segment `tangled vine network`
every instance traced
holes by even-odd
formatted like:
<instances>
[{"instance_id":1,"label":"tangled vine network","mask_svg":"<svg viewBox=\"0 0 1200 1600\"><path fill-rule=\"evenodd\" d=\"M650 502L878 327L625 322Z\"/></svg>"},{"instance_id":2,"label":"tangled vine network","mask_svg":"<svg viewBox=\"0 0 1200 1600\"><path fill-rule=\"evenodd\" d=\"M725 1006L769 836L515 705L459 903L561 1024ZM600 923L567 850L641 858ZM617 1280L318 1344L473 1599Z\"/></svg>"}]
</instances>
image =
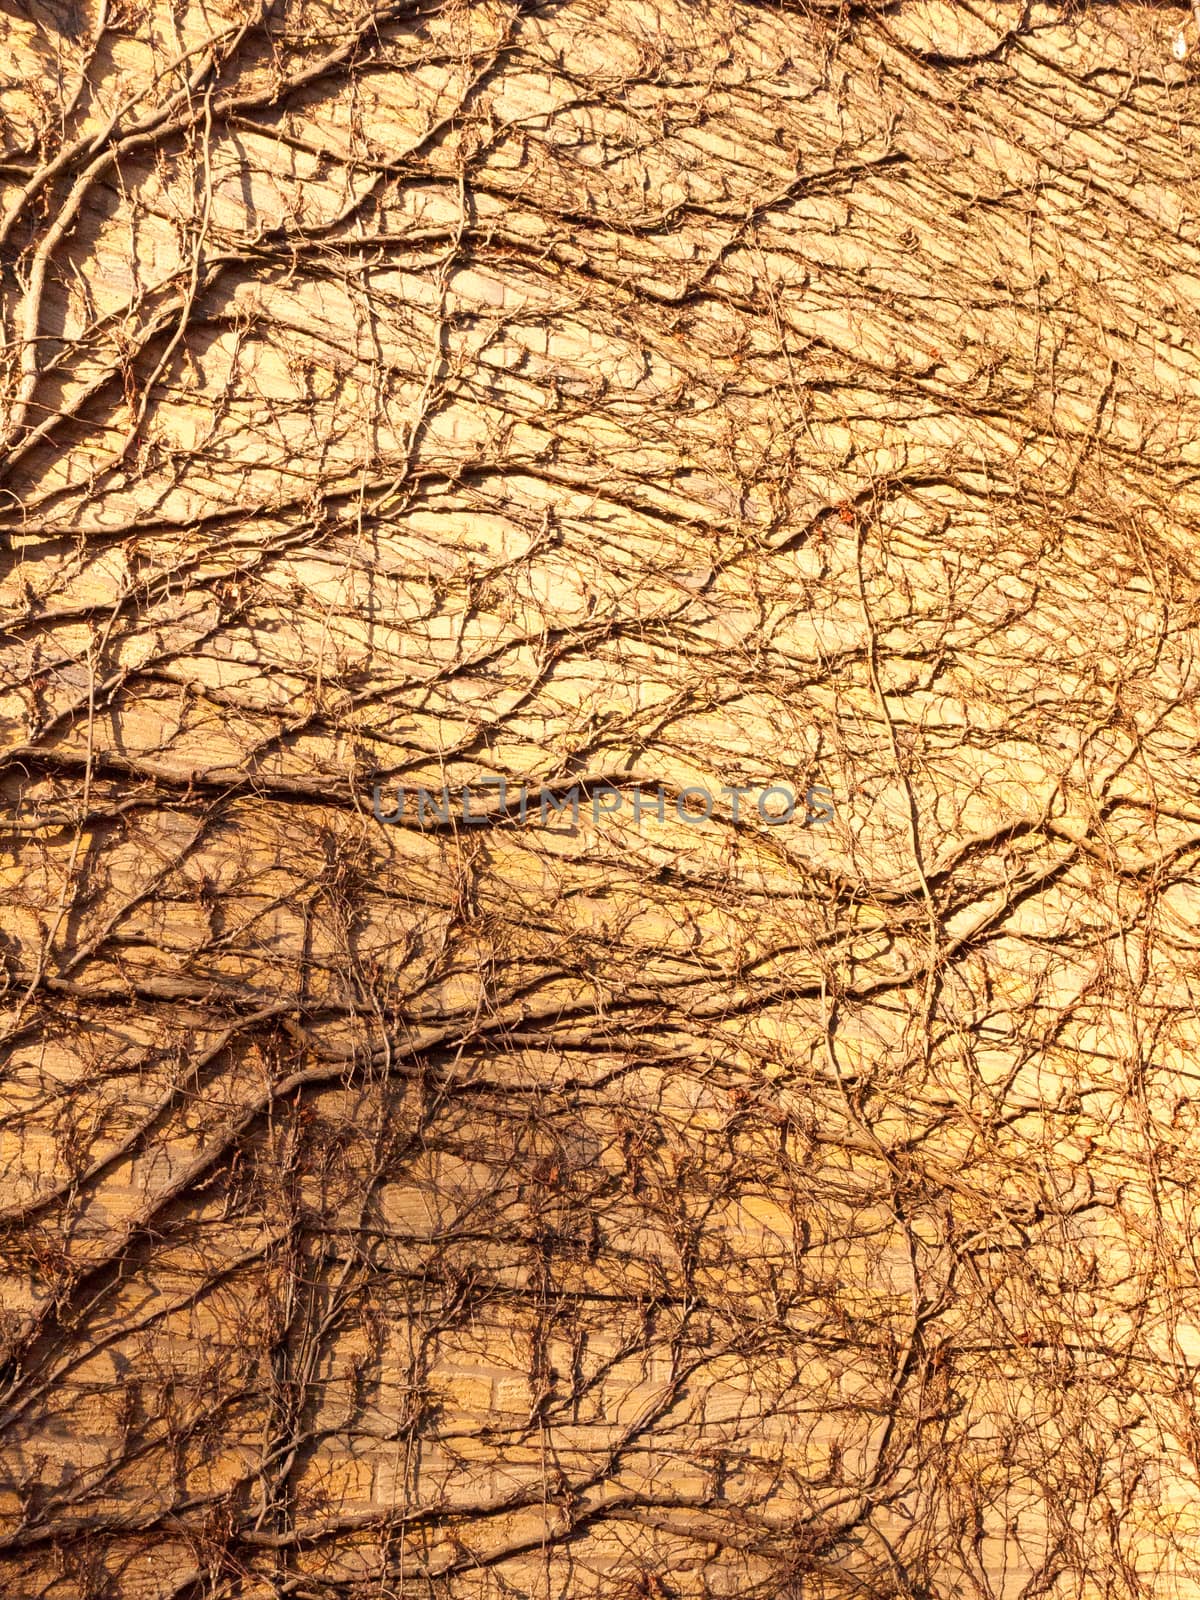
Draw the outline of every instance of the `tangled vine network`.
<instances>
[{"instance_id":1,"label":"tangled vine network","mask_svg":"<svg viewBox=\"0 0 1200 1600\"><path fill-rule=\"evenodd\" d=\"M1182 1600L1200 1594L1200 561L1200 29L1189 5L877 0L0 0L0 818L0 1597L35 1600ZM821 827L728 802L772 786L832 796ZM459 797L502 778L531 798L465 822ZM661 802L640 816L591 801L638 787ZM443 803L421 816L395 799L424 788Z\"/></svg>"}]
</instances>

